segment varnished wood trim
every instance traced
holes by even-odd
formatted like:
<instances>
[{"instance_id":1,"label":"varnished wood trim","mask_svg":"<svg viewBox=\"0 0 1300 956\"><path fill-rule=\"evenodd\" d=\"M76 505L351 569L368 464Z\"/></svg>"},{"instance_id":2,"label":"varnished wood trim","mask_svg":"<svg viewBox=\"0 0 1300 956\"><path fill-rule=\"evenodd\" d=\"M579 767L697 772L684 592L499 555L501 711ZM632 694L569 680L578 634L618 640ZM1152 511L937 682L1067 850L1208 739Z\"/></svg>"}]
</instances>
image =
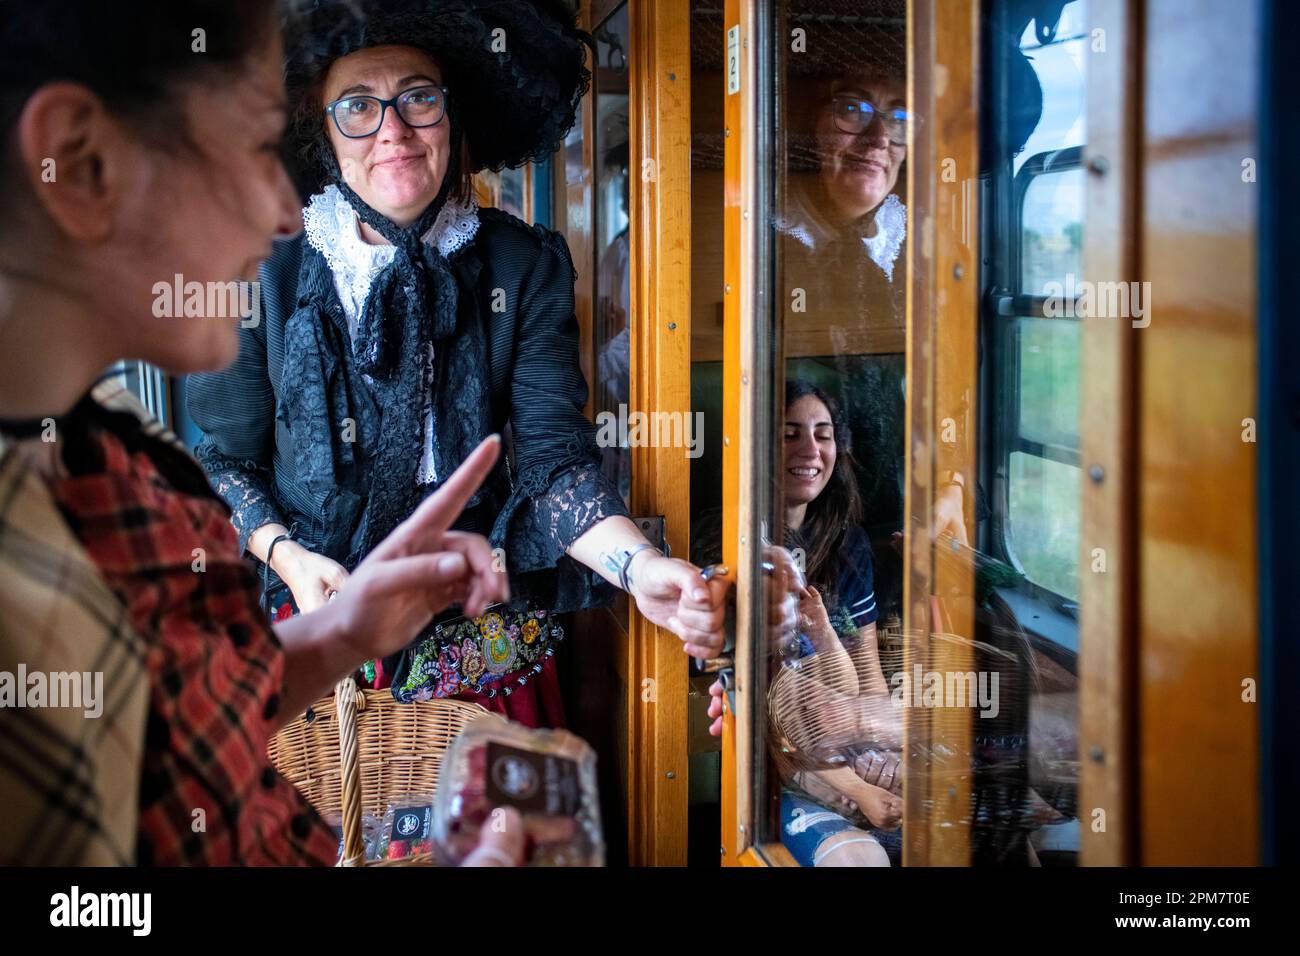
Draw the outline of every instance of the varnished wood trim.
<instances>
[{"instance_id":1,"label":"varnished wood trim","mask_svg":"<svg viewBox=\"0 0 1300 956\"><path fill-rule=\"evenodd\" d=\"M754 467L755 384L751 373L755 347L753 321L753 269L754 233L743 211L756 208L755 129L757 76L754 61L755 0L727 0L722 35L717 38L726 55L727 29L740 25L740 91L726 96L724 114L727 133L724 154L724 293L723 374L724 396L723 503L723 555L736 580L735 713L730 713L724 727L722 758L723 795L721 839L724 865L737 865L753 839L752 784L755 706L749 685L754 666L753 616L750 602L757 586L750 534L741 543L741 529L753 525L753 488L746 469Z\"/></svg>"},{"instance_id":2,"label":"varnished wood trim","mask_svg":"<svg viewBox=\"0 0 1300 956\"><path fill-rule=\"evenodd\" d=\"M1140 338L1127 322L1110 318L1084 318L1081 329L1080 442L1084 475L1081 509L1079 660L1080 862L1085 865L1116 866L1135 864L1141 823L1136 816L1135 707L1136 646L1135 605L1138 583L1136 408L1135 357ZM1082 269L1087 280L1112 281L1137 277L1138 186L1137 147L1141 125L1141 50L1137 5L1129 0L1089 0L1089 30L1105 30L1107 54L1090 56L1087 65L1087 123L1085 165L1101 160L1107 172L1087 174ZM1106 573L1092 573L1096 548L1102 549ZM1100 467L1102 481L1088 479L1088 471Z\"/></svg>"},{"instance_id":3,"label":"varnished wood trim","mask_svg":"<svg viewBox=\"0 0 1300 956\"><path fill-rule=\"evenodd\" d=\"M691 279L690 110L690 0L629 0L629 21L631 37L629 102L631 321L630 409L646 412L690 412ZM687 857L689 664L678 637L633 612L630 622L629 704L630 710L629 760L632 807L629 852L633 864L685 865ZM632 506L634 513L664 515L668 542L674 554L689 554L689 461L684 448L632 448Z\"/></svg>"},{"instance_id":4,"label":"varnished wood trim","mask_svg":"<svg viewBox=\"0 0 1300 956\"><path fill-rule=\"evenodd\" d=\"M937 470L951 467L975 474L978 310L977 197L979 89L979 3L973 0L913 0L908 9L909 103L930 120L913 134L908 161L909 220L907 321L906 534L907 569L904 582L904 626L910 637L905 648L905 668L973 670L972 654L947 647L940 666L927 636L946 627L931 614L937 597L953 632L965 638L974 637L973 570L956 562L935 563L930 530ZM943 743L960 753L971 752L971 710L910 708L905 711L904 865L967 865L970 861L970 775L935 777L917 756ZM946 159L956 161L956 182L944 182L939 175ZM948 447L941 440L947 418L955 422L956 442ZM935 79L941 66L945 80Z\"/></svg>"},{"instance_id":5,"label":"varnished wood trim","mask_svg":"<svg viewBox=\"0 0 1300 956\"><path fill-rule=\"evenodd\" d=\"M1258 697L1247 700L1243 681L1260 679L1257 479L1257 450L1271 435L1244 440L1243 419L1258 419L1256 294L1259 187L1243 177L1243 161L1259 156L1257 113L1264 76L1258 69L1263 3L1226 4L1147 0L1142 6L1143 115L1140 155L1140 278L1151 283L1150 326L1136 330L1140 421L1138 660L1139 788L1142 865L1251 865L1259 862L1260 756Z\"/></svg>"},{"instance_id":6,"label":"varnished wood trim","mask_svg":"<svg viewBox=\"0 0 1300 956\"><path fill-rule=\"evenodd\" d=\"M763 843L750 846L741 854L736 865L742 867L753 867L757 868L778 867L798 868L800 866L787 849L781 843Z\"/></svg>"}]
</instances>

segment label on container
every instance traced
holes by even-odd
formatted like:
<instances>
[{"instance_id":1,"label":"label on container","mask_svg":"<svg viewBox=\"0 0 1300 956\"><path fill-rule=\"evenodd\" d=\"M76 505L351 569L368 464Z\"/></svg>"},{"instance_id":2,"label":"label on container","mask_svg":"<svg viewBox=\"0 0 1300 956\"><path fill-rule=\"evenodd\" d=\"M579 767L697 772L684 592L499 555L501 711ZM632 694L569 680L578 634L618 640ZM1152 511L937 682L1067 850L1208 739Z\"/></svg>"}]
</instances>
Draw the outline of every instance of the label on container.
<instances>
[{"instance_id":1,"label":"label on container","mask_svg":"<svg viewBox=\"0 0 1300 956\"><path fill-rule=\"evenodd\" d=\"M552 755L523 750L493 741L488 743L486 792L489 804L513 806L521 812L557 816L577 816L580 806L581 797L578 762Z\"/></svg>"},{"instance_id":2,"label":"label on container","mask_svg":"<svg viewBox=\"0 0 1300 956\"><path fill-rule=\"evenodd\" d=\"M390 833L390 842L405 842L428 839L430 835L432 819L432 810L429 805L399 808L395 811Z\"/></svg>"}]
</instances>

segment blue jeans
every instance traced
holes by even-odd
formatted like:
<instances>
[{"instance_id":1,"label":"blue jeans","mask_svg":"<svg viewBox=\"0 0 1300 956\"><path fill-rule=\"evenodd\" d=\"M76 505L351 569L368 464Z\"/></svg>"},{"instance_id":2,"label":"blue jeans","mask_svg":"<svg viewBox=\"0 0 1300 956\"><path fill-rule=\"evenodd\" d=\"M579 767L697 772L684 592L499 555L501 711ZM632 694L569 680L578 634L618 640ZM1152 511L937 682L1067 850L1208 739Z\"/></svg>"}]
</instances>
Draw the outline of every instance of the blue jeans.
<instances>
[{"instance_id":1,"label":"blue jeans","mask_svg":"<svg viewBox=\"0 0 1300 956\"><path fill-rule=\"evenodd\" d=\"M781 797L781 842L801 866L812 867L819 861L818 848L828 837L850 830L866 830L865 836L880 844L894 866L901 865L901 828L890 831L878 830L863 827L828 809L799 793L783 789Z\"/></svg>"}]
</instances>

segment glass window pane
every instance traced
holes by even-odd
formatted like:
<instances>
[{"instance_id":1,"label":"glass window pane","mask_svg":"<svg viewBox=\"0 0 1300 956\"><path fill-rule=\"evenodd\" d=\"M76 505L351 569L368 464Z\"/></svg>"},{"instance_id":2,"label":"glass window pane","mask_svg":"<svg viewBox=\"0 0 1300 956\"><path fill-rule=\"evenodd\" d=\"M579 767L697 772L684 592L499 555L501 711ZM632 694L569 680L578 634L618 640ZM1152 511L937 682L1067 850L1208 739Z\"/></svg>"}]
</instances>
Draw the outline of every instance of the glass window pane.
<instances>
[{"instance_id":1,"label":"glass window pane","mask_svg":"<svg viewBox=\"0 0 1300 956\"><path fill-rule=\"evenodd\" d=\"M1075 167L1061 172L1039 174L1029 181L1023 199L1021 225L1021 291L1033 295L1052 295L1048 283L1055 283L1063 287L1076 286L1082 274L1083 173L1081 168Z\"/></svg>"},{"instance_id":2,"label":"glass window pane","mask_svg":"<svg viewBox=\"0 0 1300 956\"><path fill-rule=\"evenodd\" d=\"M1071 320L1021 319L1018 323L1019 365L1019 433L1022 440L1049 447L1056 456L1078 457L1079 382L1079 323Z\"/></svg>"},{"instance_id":3,"label":"glass window pane","mask_svg":"<svg viewBox=\"0 0 1300 956\"><path fill-rule=\"evenodd\" d=\"M594 165L595 169L594 224L593 240L596 254L596 293L594 303L593 332L597 361L593 391L593 415L609 412L626 420L630 369L630 300L628 58L631 45L627 7L625 3L596 29L597 53L594 75L595 129ZM603 469L617 484L626 501L631 493L631 449L624 444L602 448Z\"/></svg>"},{"instance_id":4,"label":"glass window pane","mask_svg":"<svg viewBox=\"0 0 1300 956\"><path fill-rule=\"evenodd\" d=\"M1080 542L1080 525L1077 504L1080 495L1081 468L1033 455L1013 451L1010 457L1010 522L1015 554L1027 577L1036 584L1073 601L1078 599L1078 566Z\"/></svg>"},{"instance_id":5,"label":"glass window pane","mask_svg":"<svg viewBox=\"0 0 1300 956\"><path fill-rule=\"evenodd\" d=\"M501 170L500 178L500 197L499 208L521 219L528 221L525 196L527 183L527 171L523 168Z\"/></svg>"},{"instance_id":6,"label":"glass window pane","mask_svg":"<svg viewBox=\"0 0 1300 956\"><path fill-rule=\"evenodd\" d=\"M905 332L907 213L906 171L908 123L917 121L907 102L906 4L897 0L826 4L809 1L783 4L772 25L777 82L770 225L775 254L771 290L780 318L770 353L783 359L772 377L767 535L763 537L768 607L759 680L764 687L767 764L755 804L763 809L763 838L782 843L802 866L896 865L901 861L902 715L890 702L888 678L901 667L902 560L895 543L904 526ZM872 734L859 734L858 719L868 711L875 721Z\"/></svg>"},{"instance_id":7,"label":"glass window pane","mask_svg":"<svg viewBox=\"0 0 1300 956\"><path fill-rule=\"evenodd\" d=\"M902 0L789 1L769 7L770 81L758 142L773 260L758 276L756 328L770 332L770 366L758 355L771 417L754 454L765 457L755 498L772 503L758 528L765 586L758 597L760 660L751 662L764 738L752 796L761 841L780 841L801 865L891 866L956 832L960 855L979 865L1073 864L1078 846L1076 724L1080 381L1078 321L1005 314L1016 293L1044 296L1080 277L1085 183L1078 162L1085 131L1086 12L1084 0L1026 14L1021 3L993 0L981 6L986 52L979 68L981 167L965 184L942 185L939 169L917 168L939 209L912 208L908 187L909 150L927 124L924 108L908 101L908 5ZM953 242L979 241L980 287L967 321L983 344L970 347L969 381L954 382L964 359L943 365L924 340L908 359L907 289L940 289L936 276L908 274L907 243L959 208L974 211L980 228L952 230ZM932 428L919 423L908 377L918 377L939 396L966 395L961 427L978 433L953 439L938 408ZM932 589L903 605L903 580L930 582ZM930 477L908 492L907 457ZM933 135L941 157L954 132L936 124ZM964 796L908 799L906 791ZM940 14L935 29L957 29Z\"/></svg>"},{"instance_id":8,"label":"glass window pane","mask_svg":"<svg viewBox=\"0 0 1300 956\"><path fill-rule=\"evenodd\" d=\"M1022 71L1026 65L1033 71L1036 83L1020 91L1020 102L1003 104L1004 109L1024 117L1025 103L1041 100L1041 110L1030 126L1013 160L1016 173L1031 158L1043 153L1082 145L1085 140L1086 111L1084 78L1087 59L1091 54L1086 5L1082 0L1073 0L1063 5L1055 22L1040 22L1042 18L1011 11L1004 2L990 19L1004 18L1002 25L1022 25L1018 47L1022 60L1010 60L1011 71ZM1051 34L1046 38L1038 34L1041 27Z\"/></svg>"}]
</instances>

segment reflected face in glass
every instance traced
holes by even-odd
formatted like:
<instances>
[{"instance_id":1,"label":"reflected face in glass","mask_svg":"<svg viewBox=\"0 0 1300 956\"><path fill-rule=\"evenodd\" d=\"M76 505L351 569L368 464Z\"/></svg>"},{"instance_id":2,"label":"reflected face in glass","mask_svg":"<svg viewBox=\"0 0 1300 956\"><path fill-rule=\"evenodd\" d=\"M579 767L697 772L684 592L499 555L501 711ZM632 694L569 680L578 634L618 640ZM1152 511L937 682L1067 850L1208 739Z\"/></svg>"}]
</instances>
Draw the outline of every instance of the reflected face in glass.
<instances>
[{"instance_id":1,"label":"reflected face in glass","mask_svg":"<svg viewBox=\"0 0 1300 956\"><path fill-rule=\"evenodd\" d=\"M878 206L895 187L906 152L906 144L892 141L886 123L880 114L906 107L904 79L874 72L837 81L823 103L817 117L816 132L821 164L820 176L827 197L844 220L856 219ZM836 121L834 100L848 97L868 101L878 112L861 133L844 132Z\"/></svg>"},{"instance_id":2,"label":"reflected face in glass","mask_svg":"<svg viewBox=\"0 0 1300 956\"><path fill-rule=\"evenodd\" d=\"M412 127L402 120L396 109L387 109L377 133L363 138L344 137L333 120L326 118L326 131L345 180L366 203L401 227L413 223L437 195L447 171L450 157L450 122L445 118L434 126ZM430 55L411 46L380 46L362 50L339 59L330 66L322 92L323 103L332 103L345 96L368 95L387 100L415 87L442 85L442 72Z\"/></svg>"},{"instance_id":3,"label":"reflected face in glass","mask_svg":"<svg viewBox=\"0 0 1300 956\"><path fill-rule=\"evenodd\" d=\"M837 451L831 414L825 404L814 395L804 395L797 400L786 410L784 432L784 474L785 506L789 508L806 505L816 499L826 487L836 463Z\"/></svg>"}]
</instances>

